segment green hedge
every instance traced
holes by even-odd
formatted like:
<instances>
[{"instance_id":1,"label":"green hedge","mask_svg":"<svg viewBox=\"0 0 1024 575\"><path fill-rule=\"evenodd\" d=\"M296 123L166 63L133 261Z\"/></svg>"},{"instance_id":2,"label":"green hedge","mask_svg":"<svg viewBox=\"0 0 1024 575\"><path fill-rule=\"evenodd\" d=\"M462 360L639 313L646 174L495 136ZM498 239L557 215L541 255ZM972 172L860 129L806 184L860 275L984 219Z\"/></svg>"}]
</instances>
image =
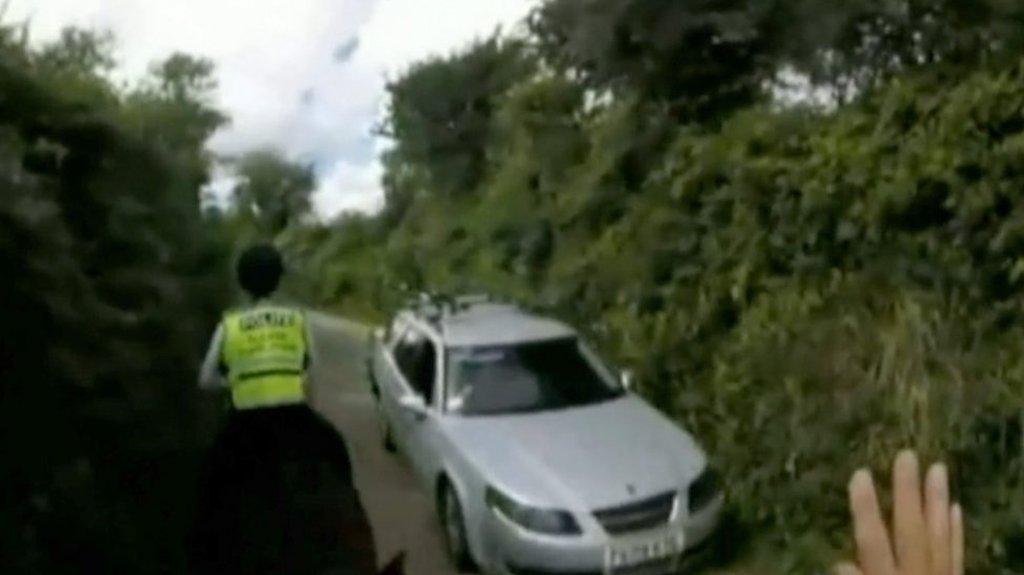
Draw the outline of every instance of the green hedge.
<instances>
[{"instance_id":1,"label":"green hedge","mask_svg":"<svg viewBox=\"0 0 1024 575\"><path fill-rule=\"evenodd\" d=\"M194 382L206 341L229 295L229 279L218 272L226 266L227 248L201 217L198 197L207 172L202 145L218 123L198 115L205 110L187 98L171 99L163 94L117 88L91 65L88 33L69 31L55 48L83 60L58 66L45 57L48 52L32 52L11 29L0 26L0 267L5 275L0 285L0 450L5 456L0 472L0 573L161 573L185 571L188 530L199 461L212 427L213 407L202 400Z\"/></svg>"}]
</instances>

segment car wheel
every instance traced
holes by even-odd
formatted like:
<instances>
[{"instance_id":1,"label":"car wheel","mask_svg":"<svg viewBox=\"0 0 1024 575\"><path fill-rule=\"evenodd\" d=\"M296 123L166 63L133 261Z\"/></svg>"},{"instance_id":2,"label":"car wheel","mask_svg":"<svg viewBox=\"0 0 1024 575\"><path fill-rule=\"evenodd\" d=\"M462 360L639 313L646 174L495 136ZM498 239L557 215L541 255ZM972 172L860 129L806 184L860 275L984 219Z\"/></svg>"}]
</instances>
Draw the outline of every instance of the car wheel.
<instances>
[{"instance_id":1,"label":"car wheel","mask_svg":"<svg viewBox=\"0 0 1024 575\"><path fill-rule=\"evenodd\" d=\"M466 572L476 570L472 560L469 550L461 504L456 493L450 483L446 483L442 492L440 504L441 519L443 524L445 541L448 554L456 568L461 572Z\"/></svg>"},{"instance_id":2,"label":"car wheel","mask_svg":"<svg viewBox=\"0 0 1024 575\"><path fill-rule=\"evenodd\" d=\"M382 441L382 445L386 452L396 452L396 446L391 428L385 416L379 400L376 403L376 413L380 435Z\"/></svg>"}]
</instances>

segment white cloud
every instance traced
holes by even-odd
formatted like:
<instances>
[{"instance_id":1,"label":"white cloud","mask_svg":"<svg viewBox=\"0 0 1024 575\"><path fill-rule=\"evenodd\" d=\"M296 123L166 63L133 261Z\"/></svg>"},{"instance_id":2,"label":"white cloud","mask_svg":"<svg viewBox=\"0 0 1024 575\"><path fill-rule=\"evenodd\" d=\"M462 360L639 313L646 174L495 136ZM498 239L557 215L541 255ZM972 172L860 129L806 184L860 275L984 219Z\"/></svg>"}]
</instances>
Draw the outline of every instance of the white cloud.
<instances>
[{"instance_id":1,"label":"white cloud","mask_svg":"<svg viewBox=\"0 0 1024 575\"><path fill-rule=\"evenodd\" d=\"M232 117L232 124L214 137L210 146L219 153L232 154L259 147L276 146L294 158L315 163L320 177L316 204L321 215L332 216L340 209L371 209L380 206L380 168L375 154L382 146L370 134L383 106L385 82L417 60L433 54L446 53L493 32L497 26L511 27L525 16L535 0L43 0L11 0L7 22L30 18L33 37L37 40L53 39L65 25L112 30L118 39L119 77L138 78L151 63L177 50L209 57L218 65L218 105ZM355 46L347 60L336 58L339 48Z\"/></svg>"},{"instance_id":2,"label":"white cloud","mask_svg":"<svg viewBox=\"0 0 1024 575\"><path fill-rule=\"evenodd\" d=\"M375 212L382 208L384 199L380 186L382 171L379 161L358 165L342 160L330 168L320 179L319 188L314 196L314 206L318 214L332 216L348 211Z\"/></svg>"},{"instance_id":3,"label":"white cloud","mask_svg":"<svg viewBox=\"0 0 1024 575\"><path fill-rule=\"evenodd\" d=\"M201 200L203 206L212 206L222 209L227 209L230 205L230 199L235 186L239 184L241 180L225 166L216 165L211 176L211 181L201 192Z\"/></svg>"},{"instance_id":4,"label":"white cloud","mask_svg":"<svg viewBox=\"0 0 1024 575\"><path fill-rule=\"evenodd\" d=\"M386 72L395 73L415 61L433 54L444 54L464 45L473 39L488 36L500 25L509 30L526 15L534 2L527 0L380 0L376 5L374 13L362 29L360 55L365 61Z\"/></svg>"}]
</instances>

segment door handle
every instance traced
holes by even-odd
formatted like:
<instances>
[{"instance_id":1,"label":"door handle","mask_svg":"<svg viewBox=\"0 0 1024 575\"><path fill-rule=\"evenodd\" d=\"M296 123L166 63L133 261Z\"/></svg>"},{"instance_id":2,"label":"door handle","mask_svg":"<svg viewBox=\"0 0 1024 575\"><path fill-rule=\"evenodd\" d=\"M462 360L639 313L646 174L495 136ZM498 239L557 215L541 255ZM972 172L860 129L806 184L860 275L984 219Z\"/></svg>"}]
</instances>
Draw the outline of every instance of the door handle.
<instances>
[{"instance_id":1,"label":"door handle","mask_svg":"<svg viewBox=\"0 0 1024 575\"><path fill-rule=\"evenodd\" d=\"M427 413L425 409L421 409L407 406L402 406L404 411L411 416L412 419L418 423L425 421L427 417Z\"/></svg>"}]
</instances>

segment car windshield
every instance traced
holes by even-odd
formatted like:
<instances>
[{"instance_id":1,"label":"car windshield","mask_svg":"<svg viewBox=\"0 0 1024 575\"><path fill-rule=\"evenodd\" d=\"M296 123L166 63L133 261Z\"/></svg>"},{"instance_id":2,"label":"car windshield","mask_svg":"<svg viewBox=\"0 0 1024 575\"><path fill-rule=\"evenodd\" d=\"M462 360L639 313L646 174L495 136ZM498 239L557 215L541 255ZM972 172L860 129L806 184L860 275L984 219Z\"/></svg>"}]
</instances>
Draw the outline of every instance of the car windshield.
<instances>
[{"instance_id":1,"label":"car windshield","mask_svg":"<svg viewBox=\"0 0 1024 575\"><path fill-rule=\"evenodd\" d=\"M576 337L553 340L496 346L456 347L448 351L447 372L448 376L447 395L448 410L465 415L491 415L540 411L580 406L604 401L620 396L624 390L609 377L602 375L603 370L587 357Z\"/></svg>"}]
</instances>

